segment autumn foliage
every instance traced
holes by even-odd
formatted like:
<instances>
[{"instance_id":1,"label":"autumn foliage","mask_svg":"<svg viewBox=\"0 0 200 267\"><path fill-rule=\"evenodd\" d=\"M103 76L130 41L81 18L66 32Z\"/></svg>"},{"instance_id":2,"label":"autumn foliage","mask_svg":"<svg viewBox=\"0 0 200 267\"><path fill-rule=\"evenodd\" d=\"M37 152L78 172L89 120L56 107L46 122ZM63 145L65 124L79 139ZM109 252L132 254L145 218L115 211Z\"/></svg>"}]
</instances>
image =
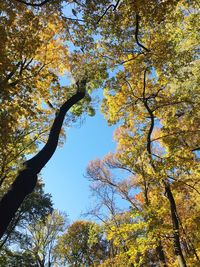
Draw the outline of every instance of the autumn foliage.
<instances>
[{"instance_id":1,"label":"autumn foliage","mask_svg":"<svg viewBox=\"0 0 200 267\"><path fill-rule=\"evenodd\" d=\"M69 124L84 113L91 115L95 115L91 93L99 88L103 93L101 110L108 124L116 126L114 137L116 144L116 150L101 159L92 160L88 165L86 175L91 183L91 189L97 201L88 214L101 220L100 225L87 221L78 221L69 226L63 235L59 238L54 250L63 265L67 262L73 266L131 266L146 267L154 266L189 267L200 266L200 199L199 172L200 129L199 52L199 34L198 30L199 10L199 1L175 0L153 1L142 0L130 1L84 1L26 1L0 1L0 103L1 107L0 114L0 193L3 200L19 173L26 173L28 179L39 172L53 154L41 162L36 161L40 153L27 162L27 155L38 152L40 143L48 144L48 138L54 136L56 118L63 117L56 135L57 143L53 145L55 151L60 133L60 144L65 134L61 126ZM125 207L120 207L120 200L125 202ZM63 84L61 77L69 80ZM66 111L61 115L63 106Z\"/></svg>"}]
</instances>

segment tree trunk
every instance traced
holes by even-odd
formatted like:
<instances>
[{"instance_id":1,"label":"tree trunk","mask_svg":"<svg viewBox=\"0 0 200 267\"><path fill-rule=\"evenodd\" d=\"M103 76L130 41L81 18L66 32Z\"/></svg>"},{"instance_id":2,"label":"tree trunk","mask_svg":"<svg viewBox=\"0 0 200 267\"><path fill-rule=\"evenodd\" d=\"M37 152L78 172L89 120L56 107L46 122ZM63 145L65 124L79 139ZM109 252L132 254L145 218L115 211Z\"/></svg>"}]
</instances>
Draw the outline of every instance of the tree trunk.
<instances>
[{"instance_id":1,"label":"tree trunk","mask_svg":"<svg viewBox=\"0 0 200 267\"><path fill-rule=\"evenodd\" d=\"M17 217L13 223L12 221L7 229L6 234L6 235L4 239L0 245L0 250L1 250L7 241L14 230L20 219L20 215L19 214L18 219Z\"/></svg>"},{"instance_id":2,"label":"tree trunk","mask_svg":"<svg viewBox=\"0 0 200 267\"><path fill-rule=\"evenodd\" d=\"M169 183L164 182L166 194L170 204L171 216L173 227L174 232L173 236L174 246L175 255L177 256L178 262L180 267L187 267L187 265L185 259L183 255L181 246L180 241L179 223L178 219L177 214L176 204L171 190L170 185Z\"/></svg>"},{"instance_id":3,"label":"tree trunk","mask_svg":"<svg viewBox=\"0 0 200 267\"><path fill-rule=\"evenodd\" d=\"M2 237L15 214L21 204L27 195L31 193L34 189L37 181L37 175L50 159L54 153L57 147L58 143L59 136L63 123L66 113L70 108L80 100L84 98L85 94L85 90L86 81L81 81L81 86L84 88L79 88L79 84L77 84L78 88L77 93L64 103L61 107L54 121L50 131L48 140L44 147L31 159L24 163L24 169L20 171L8 192L3 196L0 202L0 238Z\"/></svg>"},{"instance_id":4,"label":"tree trunk","mask_svg":"<svg viewBox=\"0 0 200 267\"><path fill-rule=\"evenodd\" d=\"M166 259L165 254L163 250L162 241L161 243L161 238L159 238L157 243L156 250L156 254L157 252L160 267L167 267ZM150 204L148 196L148 187L144 176L143 175L144 185L144 190L145 188L144 193L145 203L148 207Z\"/></svg>"},{"instance_id":5,"label":"tree trunk","mask_svg":"<svg viewBox=\"0 0 200 267\"><path fill-rule=\"evenodd\" d=\"M159 261L161 267L167 267L166 259L165 256L162 245L161 241L159 238L158 245L156 248L156 252L158 253L158 257Z\"/></svg>"}]
</instances>

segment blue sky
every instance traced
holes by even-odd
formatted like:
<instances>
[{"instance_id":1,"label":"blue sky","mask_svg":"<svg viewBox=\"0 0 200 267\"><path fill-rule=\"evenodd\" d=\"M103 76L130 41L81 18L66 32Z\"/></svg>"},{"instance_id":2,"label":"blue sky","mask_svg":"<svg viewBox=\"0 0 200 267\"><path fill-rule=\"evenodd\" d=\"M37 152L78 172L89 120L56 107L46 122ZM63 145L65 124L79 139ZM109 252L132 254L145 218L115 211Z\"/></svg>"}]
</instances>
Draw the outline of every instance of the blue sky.
<instances>
[{"instance_id":1,"label":"blue sky","mask_svg":"<svg viewBox=\"0 0 200 267\"><path fill-rule=\"evenodd\" d=\"M70 221L73 221L82 218L79 216L91 207L94 200L90 197L89 184L88 180L84 176L89 161L98 158L102 158L109 152L115 150L115 143L113 140L113 133L116 126L108 126L106 121L98 109L94 117L87 117L84 123L79 127L73 127L67 130L67 138L63 148L58 147L55 153L44 169L43 169L41 174L45 184L45 192L51 194L54 205L54 208L58 209L67 213ZM62 85L70 85L69 77L61 77L60 81ZM73 17L71 10L67 5L63 10L66 16ZM73 46L68 47L73 51ZM122 204L124 207L124 202L119 200ZM102 92L97 94L101 97ZM113 76L110 72L109 75Z\"/></svg>"},{"instance_id":2,"label":"blue sky","mask_svg":"<svg viewBox=\"0 0 200 267\"><path fill-rule=\"evenodd\" d=\"M91 205L92 199L90 198L89 183L84 176L87 165L89 161L97 158L101 158L110 151L114 151L115 147L115 143L112 139L115 126L108 126L101 113L98 110L96 114L93 118L88 116L83 124L79 127L73 127L67 130L67 138L63 147L57 149L55 153L42 172L42 176L45 183L45 192L51 193L54 204L54 208L64 211L68 214L70 221L73 221L80 218L80 214L86 211Z\"/></svg>"}]
</instances>

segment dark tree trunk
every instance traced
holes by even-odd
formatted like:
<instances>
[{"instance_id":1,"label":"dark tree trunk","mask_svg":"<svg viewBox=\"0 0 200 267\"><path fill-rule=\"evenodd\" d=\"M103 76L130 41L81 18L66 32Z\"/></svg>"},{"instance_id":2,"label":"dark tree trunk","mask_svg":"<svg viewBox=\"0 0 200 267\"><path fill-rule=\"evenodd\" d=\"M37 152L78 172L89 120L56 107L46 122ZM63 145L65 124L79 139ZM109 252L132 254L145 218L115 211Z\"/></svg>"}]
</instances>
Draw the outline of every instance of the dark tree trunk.
<instances>
[{"instance_id":1,"label":"dark tree trunk","mask_svg":"<svg viewBox=\"0 0 200 267\"><path fill-rule=\"evenodd\" d=\"M62 105L54 121L50 131L48 140L47 142L40 152L36 154L33 158L29 160L24 163L24 169L20 171L8 192L4 195L0 202L0 238L2 237L15 214L21 204L27 195L31 193L34 189L37 181L37 175L50 159L54 153L57 147L58 143L59 136L63 123L66 113L70 108L80 100L84 98L85 94L84 89L85 87L86 81L81 81L81 84L84 88L79 88L78 87L79 91Z\"/></svg>"},{"instance_id":2,"label":"dark tree trunk","mask_svg":"<svg viewBox=\"0 0 200 267\"><path fill-rule=\"evenodd\" d=\"M181 246L180 241L179 222L177 214L176 204L171 190L170 185L169 183L164 182L165 186L166 195L168 199L170 204L171 216L173 227L174 232L173 235L174 248L175 254L178 260L179 266L182 267L187 267L187 265L185 259L183 255Z\"/></svg>"},{"instance_id":3,"label":"dark tree trunk","mask_svg":"<svg viewBox=\"0 0 200 267\"><path fill-rule=\"evenodd\" d=\"M161 241L159 238L158 245L156 248L156 251L158 255L159 262L161 267L167 267L166 259L165 256L162 245Z\"/></svg>"},{"instance_id":4,"label":"dark tree trunk","mask_svg":"<svg viewBox=\"0 0 200 267\"><path fill-rule=\"evenodd\" d=\"M1 250L11 235L18 223L20 219L20 215L15 219L16 218L12 218L14 219L14 223L12 220L11 223L9 225L8 229L7 227L6 235L4 235L4 239L3 239L1 244L0 245L0 250Z\"/></svg>"}]
</instances>

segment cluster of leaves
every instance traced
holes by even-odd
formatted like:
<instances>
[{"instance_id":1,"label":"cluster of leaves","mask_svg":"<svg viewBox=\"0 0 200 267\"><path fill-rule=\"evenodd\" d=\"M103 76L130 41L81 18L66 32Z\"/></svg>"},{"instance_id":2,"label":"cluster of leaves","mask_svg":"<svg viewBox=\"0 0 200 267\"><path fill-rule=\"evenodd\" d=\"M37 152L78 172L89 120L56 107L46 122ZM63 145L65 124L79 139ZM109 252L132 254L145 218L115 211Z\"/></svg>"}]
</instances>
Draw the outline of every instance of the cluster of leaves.
<instances>
[{"instance_id":1,"label":"cluster of leaves","mask_svg":"<svg viewBox=\"0 0 200 267\"><path fill-rule=\"evenodd\" d=\"M0 115L0 145L2 153L0 158L1 172L1 194L5 191L13 180L21 163L25 159L25 155L35 152L38 143L38 139L45 134L49 127L48 123L51 119L52 110L45 108L45 101L55 101L58 97L56 94L52 96L53 89L58 94L59 89L58 72L63 72L67 66L67 49L63 42L60 41L59 35L62 31L62 25L58 15L56 13L52 14L44 11L36 11L21 4L16 1L0 1L0 19L1 23L0 34L3 41L0 46L0 84L1 88L0 99L1 108Z\"/></svg>"}]
</instances>

